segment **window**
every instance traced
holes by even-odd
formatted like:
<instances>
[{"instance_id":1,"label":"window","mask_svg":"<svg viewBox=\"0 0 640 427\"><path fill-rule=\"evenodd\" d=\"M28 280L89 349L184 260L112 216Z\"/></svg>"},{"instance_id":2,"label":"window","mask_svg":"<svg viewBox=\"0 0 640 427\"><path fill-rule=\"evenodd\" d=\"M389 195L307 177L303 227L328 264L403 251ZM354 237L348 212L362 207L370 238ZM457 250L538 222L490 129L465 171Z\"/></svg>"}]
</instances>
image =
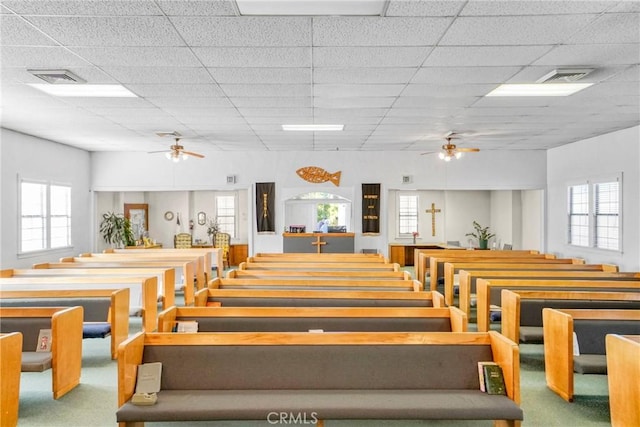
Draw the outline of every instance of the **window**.
<instances>
[{"instance_id":1,"label":"window","mask_svg":"<svg viewBox=\"0 0 640 427\"><path fill-rule=\"evenodd\" d=\"M25 181L21 181L20 186L20 253L67 247L71 246L71 187L67 186Z\"/></svg>"},{"instance_id":2,"label":"window","mask_svg":"<svg viewBox=\"0 0 640 427\"><path fill-rule=\"evenodd\" d=\"M399 236L407 235L411 235L413 232L418 230L418 195L404 195L400 194L398 200L398 232Z\"/></svg>"},{"instance_id":3,"label":"window","mask_svg":"<svg viewBox=\"0 0 640 427\"><path fill-rule=\"evenodd\" d=\"M578 185L569 187L569 243L573 245L584 246L589 246L589 201L588 184Z\"/></svg>"},{"instance_id":4,"label":"window","mask_svg":"<svg viewBox=\"0 0 640 427\"><path fill-rule=\"evenodd\" d=\"M606 180L570 186L568 190L569 229L569 244L573 245L613 250L621 250L620 197L620 176L614 180Z\"/></svg>"},{"instance_id":5,"label":"window","mask_svg":"<svg viewBox=\"0 0 640 427\"><path fill-rule=\"evenodd\" d=\"M224 195L222 196L216 196L216 216L221 232L230 234L231 238L236 238L236 197L233 195Z\"/></svg>"},{"instance_id":6,"label":"window","mask_svg":"<svg viewBox=\"0 0 640 427\"><path fill-rule=\"evenodd\" d=\"M594 185L595 201L595 247L599 248L616 250L620 249L619 240L619 216L620 212L619 193L619 183L617 182L599 183Z\"/></svg>"}]
</instances>

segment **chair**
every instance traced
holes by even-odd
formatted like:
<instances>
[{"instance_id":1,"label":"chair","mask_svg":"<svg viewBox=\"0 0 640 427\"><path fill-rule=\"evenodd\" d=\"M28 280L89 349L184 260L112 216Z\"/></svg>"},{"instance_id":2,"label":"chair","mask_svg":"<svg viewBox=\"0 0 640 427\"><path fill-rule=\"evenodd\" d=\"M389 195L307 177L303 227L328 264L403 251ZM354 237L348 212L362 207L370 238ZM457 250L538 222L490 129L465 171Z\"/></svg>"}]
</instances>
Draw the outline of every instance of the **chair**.
<instances>
[{"instance_id":1,"label":"chair","mask_svg":"<svg viewBox=\"0 0 640 427\"><path fill-rule=\"evenodd\" d=\"M223 253L223 267L228 268L229 266L229 258L230 242L231 236L227 233L216 233L214 239L214 248L222 249Z\"/></svg>"},{"instance_id":2,"label":"chair","mask_svg":"<svg viewBox=\"0 0 640 427\"><path fill-rule=\"evenodd\" d=\"M175 235L174 236L174 248L180 249L184 249L191 248L192 246L192 235L189 233L180 233Z\"/></svg>"},{"instance_id":3,"label":"chair","mask_svg":"<svg viewBox=\"0 0 640 427\"><path fill-rule=\"evenodd\" d=\"M503 244L503 250L512 250L512 244Z\"/></svg>"}]
</instances>

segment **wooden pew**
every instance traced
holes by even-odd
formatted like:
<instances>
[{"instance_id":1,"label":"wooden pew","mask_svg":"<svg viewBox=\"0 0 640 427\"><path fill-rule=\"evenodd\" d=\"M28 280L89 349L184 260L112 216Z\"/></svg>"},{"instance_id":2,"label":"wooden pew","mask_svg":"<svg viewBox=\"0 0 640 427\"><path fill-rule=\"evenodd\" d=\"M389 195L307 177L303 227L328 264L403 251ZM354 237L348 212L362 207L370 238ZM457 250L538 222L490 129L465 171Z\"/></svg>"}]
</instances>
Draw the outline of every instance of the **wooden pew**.
<instances>
[{"instance_id":1,"label":"wooden pew","mask_svg":"<svg viewBox=\"0 0 640 427\"><path fill-rule=\"evenodd\" d=\"M524 417L519 407L520 395L519 347L497 333L444 333L440 332L408 333L379 332L307 333L203 333L179 334L157 333L135 335L120 347L118 362L118 410L115 416L122 426L139 426L146 421L269 420L269 410L312 416L311 411L317 411L316 426L323 427L325 419L404 419L409 412L413 419L457 419L462 418L492 420L499 426L513 426ZM156 405L141 408L129 403L134 391L137 368L141 363L162 362L162 386ZM478 390L477 362L495 361L502 369L506 386L506 396L483 393ZM196 375L211 369L213 359L217 368L206 375Z\"/></svg>"},{"instance_id":2,"label":"wooden pew","mask_svg":"<svg viewBox=\"0 0 640 427\"><path fill-rule=\"evenodd\" d=\"M406 271L308 271L286 270L242 270L232 269L226 273L226 278L249 278L253 279L266 278L319 278L335 280L369 280L374 278L384 280L412 280L412 276L410 272Z\"/></svg>"},{"instance_id":3,"label":"wooden pew","mask_svg":"<svg viewBox=\"0 0 640 427\"><path fill-rule=\"evenodd\" d=\"M279 307L290 306L313 307L325 306L330 307L340 306L355 307L404 307L408 306L429 307L443 307L443 297L439 292L379 291L336 291L314 290L240 290L206 289L197 292L195 306L219 305L226 306L266 306Z\"/></svg>"},{"instance_id":4,"label":"wooden pew","mask_svg":"<svg viewBox=\"0 0 640 427\"><path fill-rule=\"evenodd\" d=\"M21 370L22 354L22 334L18 332L12 333L0 334L0 406L0 413L1 425L4 427L15 427L18 421L19 407L19 397Z\"/></svg>"},{"instance_id":5,"label":"wooden pew","mask_svg":"<svg viewBox=\"0 0 640 427\"><path fill-rule=\"evenodd\" d=\"M49 277L72 276L84 276L131 277L147 277L156 276L158 279L158 299L161 303L163 308L175 305L175 269L171 268L82 268L82 265L73 265L69 269L69 263L41 263L34 265L32 269L9 269L0 271L0 277Z\"/></svg>"},{"instance_id":6,"label":"wooden pew","mask_svg":"<svg viewBox=\"0 0 640 427\"><path fill-rule=\"evenodd\" d=\"M494 254L494 257L504 256L511 257L517 256L521 254L539 254L539 251L529 250L522 250L508 251L500 250L492 251L470 250L460 247L461 248L437 249L414 249L414 264L416 279L420 280L426 285L425 277L429 276L430 260L430 256L445 257L463 257L467 256L472 257L477 257L490 252Z\"/></svg>"},{"instance_id":7,"label":"wooden pew","mask_svg":"<svg viewBox=\"0 0 640 427\"><path fill-rule=\"evenodd\" d=\"M53 398L57 399L66 394L79 384L81 372L82 348L82 329L83 311L82 307L52 308L8 308L0 307L0 333L21 332L23 336L21 371L40 372L52 368L52 386ZM37 352L39 330L51 328L51 352Z\"/></svg>"},{"instance_id":8,"label":"wooden pew","mask_svg":"<svg viewBox=\"0 0 640 427\"><path fill-rule=\"evenodd\" d=\"M506 279L491 279L491 280L479 278L477 281L477 326L479 331L485 331L489 330L490 317L490 309L492 305L497 306L501 306L501 289L534 290L545 288L549 290L562 290L577 291L581 290L596 291L621 292L636 292L640 290L640 281L628 280L582 280L576 279L556 280L532 279L528 280Z\"/></svg>"},{"instance_id":9,"label":"wooden pew","mask_svg":"<svg viewBox=\"0 0 640 427\"><path fill-rule=\"evenodd\" d=\"M203 255L206 257L203 259L204 265L205 281L212 280L211 272L215 266L218 277L223 277L223 251L218 248L188 248L184 249L168 248L163 248L161 249L137 249L135 253L138 254L150 254L151 257L156 256L164 254L176 254L179 256L184 256L185 254L198 256ZM127 249L106 249L102 253L131 254L131 250Z\"/></svg>"},{"instance_id":10,"label":"wooden pew","mask_svg":"<svg viewBox=\"0 0 640 427\"><path fill-rule=\"evenodd\" d=\"M132 250L131 255L128 253L85 253L75 258L82 259L109 261L124 262L135 261L140 262L144 261L155 262L181 261L188 262L194 262L194 270L195 278L194 283L197 289L205 288L208 278L206 267L209 256L208 254L169 253L152 255L159 250L152 250L148 252L142 252L138 254L138 250ZM60 260L60 262L71 261L74 260L68 257Z\"/></svg>"},{"instance_id":11,"label":"wooden pew","mask_svg":"<svg viewBox=\"0 0 640 427\"><path fill-rule=\"evenodd\" d=\"M612 427L640 426L640 420L640 374L640 335L625 335L611 334L606 336L606 350L611 422Z\"/></svg>"},{"instance_id":12,"label":"wooden pew","mask_svg":"<svg viewBox=\"0 0 640 427\"><path fill-rule=\"evenodd\" d=\"M139 260L133 259L121 261L110 260L108 259L72 257L74 258L64 258L59 264L65 264L63 268L160 268L164 269L173 268L175 271L174 275L176 279L182 276L183 283L179 285L176 284L173 292L173 296L178 288L184 291L185 305L189 305L193 304L193 294L195 290L195 279L196 262L192 261L173 260L159 261ZM46 263L50 268L57 263ZM166 294L171 294L168 290Z\"/></svg>"},{"instance_id":13,"label":"wooden pew","mask_svg":"<svg viewBox=\"0 0 640 427\"><path fill-rule=\"evenodd\" d=\"M509 270L505 269L495 270L460 270L458 285L459 294L458 303L458 308L469 315L471 308L471 302L476 290L476 282L478 278L487 279L521 279L525 278L536 279L552 279L573 278L577 279L584 278L595 278L595 280L605 280L628 279L636 277L640 280L640 275L634 277L634 273L612 273L606 272L606 265L600 264L528 264L530 265L522 264L523 270ZM445 293L448 291L453 304L453 288L445 286ZM445 294L445 304L447 300L447 296Z\"/></svg>"},{"instance_id":14,"label":"wooden pew","mask_svg":"<svg viewBox=\"0 0 640 427\"><path fill-rule=\"evenodd\" d=\"M255 255L247 258L247 262L311 262L320 263L327 262L331 263L340 262L356 262L360 263L364 262L385 263L389 263L388 259L380 254L356 254L348 253L344 254L308 253L310 254L300 253L259 253Z\"/></svg>"},{"instance_id":15,"label":"wooden pew","mask_svg":"<svg viewBox=\"0 0 640 427\"><path fill-rule=\"evenodd\" d=\"M0 305L7 306L9 300L17 300L21 302L27 300L23 307L50 306L54 305L61 306L83 306L83 324L105 321L110 324L111 358L116 359L118 345L128 338L129 332L129 289L124 289L115 289L67 290L63 289L30 291L31 290L13 291L0 290ZM98 317L92 317L87 307L82 304L81 300L94 299L106 299L110 299L109 310L106 317L102 320Z\"/></svg>"},{"instance_id":16,"label":"wooden pew","mask_svg":"<svg viewBox=\"0 0 640 427\"><path fill-rule=\"evenodd\" d=\"M400 271L400 266L396 263L391 264L377 263L360 263L356 262L348 263L315 263L311 262L305 263L280 263L276 262L262 263L241 262L238 268L240 270L288 270L319 271Z\"/></svg>"},{"instance_id":17,"label":"wooden pew","mask_svg":"<svg viewBox=\"0 0 640 427\"><path fill-rule=\"evenodd\" d=\"M131 278L123 277L79 277L65 276L63 277L34 277L0 278L0 288L4 291L53 291L74 290L98 290L110 289L115 290L125 288L129 289L129 313L140 311L142 316L142 329L148 331L154 331L157 327L157 277L144 278L136 277Z\"/></svg>"},{"instance_id":18,"label":"wooden pew","mask_svg":"<svg viewBox=\"0 0 640 427\"><path fill-rule=\"evenodd\" d=\"M615 309L640 309L640 292L618 292L549 290L545 289L537 290L517 290L503 289L501 297L501 333L518 344L521 340L521 329L524 329L526 338L521 342L532 343L539 343L543 342L542 323L542 307L546 308L569 309L581 308L600 309L604 308Z\"/></svg>"},{"instance_id":19,"label":"wooden pew","mask_svg":"<svg viewBox=\"0 0 640 427\"><path fill-rule=\"evenodd\" d=\"M606 373L606 350L605 340L606 334L636 334L640 332L640 310L560 310L545 308L543 312L544 334L545 376L548 387L569 402L573 401L574 393L574 371L585 373ZM573 337L574 332L576 333L579 352L575 350ZM583 367L578 370L574 369L578 363ZM597 370L598 365L602 365L602 371Z\"/></svg>"},{"instance_id":20,"label":"wooden pew","mask_svg":"<svg viewBox=\"0 0 640 427\"><path fill-rule=\"evenodd\" d=\"M516 257L510 257L506 256L494 257L487 255L480 257L464 257L464 261L471 262L499 262L504 264L513 263L520 263L570 264L584 264L584 260L572 258L566 259L558 259L551 255L537 254L527 255L526 254ZM447 262L454 262L460 259L457 257L440 257L432 256L430 259L430 286L432 290L437 290L438 281L441 277L444 281L444 264ZM488 251L489 253L494 251Z\"/></svg>"},{"instance_id":21,"label":"wooden pew","mask_svg":"<svg viewBox=\"0 0 640 427\"><path fill-rule=\"evenodd\" d=\"M229 289L313 289L338 290L376 290L399 291L411 291L418 292L423 290L421 283L416 280L378 280L374 279L366 280L337 280L315 279L246 279L242 278L234 279L221 279L217 278L209 282L208 288Z\"/></svg>"},{"instance_id":22,"label":"wooden pew","mask_svg":"<svg viewBox=\"0 0 640 427\"><path fill-rule=\"evenodd\" d=\"M345 332L368 331L408 332L412 331L425 332L467 332L467 318L460 310L454 307L447 308L421 307L306 307L173 307L159 313L158 332L172 332L177 321L194 320L198 323L198 332L305 332L313 330Z\"/></svg>"}]
</instances>

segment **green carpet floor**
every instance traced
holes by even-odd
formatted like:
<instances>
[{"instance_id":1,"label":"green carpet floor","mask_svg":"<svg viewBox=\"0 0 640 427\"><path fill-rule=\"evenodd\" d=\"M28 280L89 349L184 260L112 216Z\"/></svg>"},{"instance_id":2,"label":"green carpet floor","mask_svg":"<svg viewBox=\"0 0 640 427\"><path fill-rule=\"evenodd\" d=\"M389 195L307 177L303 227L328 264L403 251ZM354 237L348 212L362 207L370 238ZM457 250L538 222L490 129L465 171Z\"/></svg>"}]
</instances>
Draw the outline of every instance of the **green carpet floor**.
<instances>
[{"instance_id":1,"label":"green carpet floor","mask_svg":"<svg viewBox=\"0 0 640 427\"><path fill-rule=\"evenodd\" d=\"M117 362L109 358L109 339L85 339L83 343L83 360L81 384L59 400L53 400L51 390L51 371L40 373L22 373L21 379L19 427L48 426L65 427L116 426L117 392ZM524 411L524 427L571 427L610 426L607 377L602 375L575 375L575 400L572 404L565 401L545 386L543 345L521 345L521 406ZM469 421L363 421L325 421L326 427L360 427L379 426L383 427L444 426L491 426L493 422ZM267 421L259 422L236 422L149 423L149 427L190 426L238 427L271 426ZM131 333L140 330L140 318L131 318ZM470 330L475 330L475 324L470 324Z\"/></svg>"}]
</instances>

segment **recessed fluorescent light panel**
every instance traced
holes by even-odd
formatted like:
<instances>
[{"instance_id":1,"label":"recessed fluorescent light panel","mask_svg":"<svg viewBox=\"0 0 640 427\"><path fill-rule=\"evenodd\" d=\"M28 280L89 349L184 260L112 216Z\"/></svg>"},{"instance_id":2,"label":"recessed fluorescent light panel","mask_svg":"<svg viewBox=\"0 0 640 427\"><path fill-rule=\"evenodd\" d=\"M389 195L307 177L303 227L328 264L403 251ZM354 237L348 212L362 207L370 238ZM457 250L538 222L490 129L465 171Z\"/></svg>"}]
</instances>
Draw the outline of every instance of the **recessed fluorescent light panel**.
<instances>
[{"instance_id":1,"label":"recessed fluorescent light panel","mask_svg":"<svg viewBox=\"0 0 640 427\"><path fill-rule=\"evenodd\" d=\"M66 84L50 85L52 84L29 84L30 86L54 96L65 97L136 97L138 96L121 85L108 85L84 84L80 85Z\"/></svg>"},{"instance_id":2,"label":"recessed fluorescent light panel","mask_svg":"<svg viewBox=\"0 0 640 427\"><path fill-rule=\"evenodd\" d=\"M385 0L316 0L281 0L277 1L255 0L236 0L240 15L284 16L329 16L348 15L371 16L379 16L383 13L385 6Z\"/></svg>"},{"instance_id":3,"label":"recessed fluorescent light panel","mask_svg":"<svg viewBox=\"0 0 640 427\"><path fill-rule=\"evenodd\" d=\"M282 125L282 129L285 131L342 131L345 125L339 124L292 124L290 125Z\"/></svg>"},{"instance_id":4,"label":"recessed fluorescent light panel","mask_svg":"<svg viewBox=\"0 0 640 427\"><path fill-rule=\"evenodd\" d=\"M569 96L592 85L592 83L540 83L538 84L502 84L485 96L490 97L526 96L536 97L534 96Z\"/></svg>"}]
</instances>

